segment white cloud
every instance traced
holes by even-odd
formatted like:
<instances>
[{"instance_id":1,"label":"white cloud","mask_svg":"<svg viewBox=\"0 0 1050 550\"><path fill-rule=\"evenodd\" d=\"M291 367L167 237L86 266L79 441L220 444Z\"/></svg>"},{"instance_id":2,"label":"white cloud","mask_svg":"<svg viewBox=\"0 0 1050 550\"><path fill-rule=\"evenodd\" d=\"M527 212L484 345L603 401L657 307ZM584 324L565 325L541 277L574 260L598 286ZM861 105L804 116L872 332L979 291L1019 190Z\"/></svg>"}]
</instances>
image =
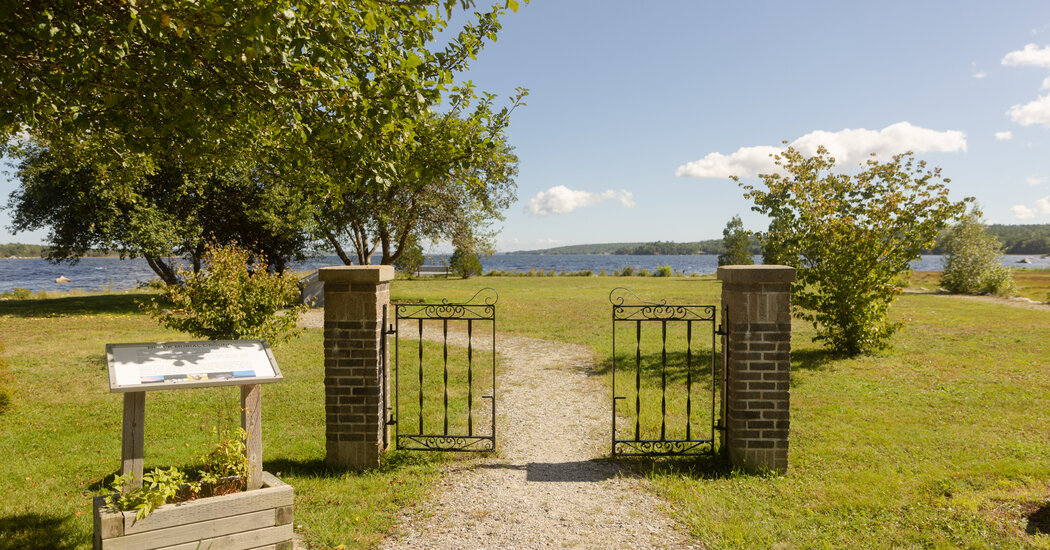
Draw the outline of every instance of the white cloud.
<instances>
[{"instance_id":1,"label":"white cloud","mask_svg":"<svg viewBox=\"0 0 1050 550\"><path fill-rule=\"evenodd\" d=\"M1034 217L1038 214L1050 214L1050 195L1036 200L1033 206L1030 207L1025 205L1016 205L1010 208L1011 214L1012 212L1017 219L1029 219Z\"/></svg>"},{"instance_id":2,"label":"white cloud","mask_svg":"<svg viewBox=\"0 0 1050 550\"><path fill-rule=\"evenodd\" d=\"M1050 77L1046 77L1040 87L1041 90L1050 90Z\"/></svg>"},{"instance_id":3,"label":"white cloud","mask_svg":"<svg viewBox=\"0 0 1050 550\"><path fill-rule=\"evenodd\" d=\"M1035 66L1039 67L1050 68L1050 46L1040 48L1035 44L1027 44L1024 49L1010 52L1002 59L1001 64L1009 66Z\"/></svg>"},{"instance_id":4,"label":"white cloud","mask_svg":"<svg viewBox=\"0 0 1050 550\"><path fill-rule=\"evenodd\" d=\"M1032 176L1028 176L1025 180L1028 185L1033 186L1037 186L1042 184L1047 181L1047 177L1033 175Z\"/></svg>"},{"instance_id":5,"label":"white cloud","mask_svg":"<svg viewBox=\"0 0 1050 550\"><path fill-rule=\"evenodd\" d=\"M681 166L676 171L676 177L711 178L727 178L733 175L744 177L756 175L759 173L771 171L776 167L771 156L782 151L781 148L769 146L758 146L754 147L744 147L728 155L714 152L700 159Z\"/></svg>"},{"instance_id":6,"label":"white cloud","mask_svg":"<svg viewBox=\"0 0 1050 550\"><path fill-rule=\"evenodd\" d=\"M1028 219L1035 217L1035 212L1031 209L1023 205L1016 205L1010 208L1011 213L1019 220Z\"/></svg>"},{"instance_id":7,"label":"white cloud","mask_svg":"<svg viewBox=\"0 0 1050 550\"><path fill-rule=\"evenodd\" d=\"M815 131L796 139L791 145L807 155L815 154L818 146L823 145L836 160L839 166L861 163L873 153L882 158L906 151L913 151L919 153L935 151L942 152L966 151L967 146L965 133L956 130L938 131L919 127L905 121L893 124L880 130L856 129L845 129L837 132ZM699 160L680 166L676 171L677 177L712 178L726 178L730 176L749 177L775 170L775 165L770 156L784 150L779 147L766 146L742 147L732 154L711 153Z\"/></svg>"},{"instance_id":8,"label":"white cloud","mask_svg":"<svg viewBox=\"0 0 1050 550\"><path fill-rule=\"evenodd\" d=\"M575 190L559 185L539 193L529 201L525 208L526 212L536 216L545 216L551 214L567 214L579 208L610 200L618 200L625 208L632 208L636 205L632 193L625 190L608 190L602 193L595 193L579 190Z\"/></svg>"},{"instance_id":9,"label":"white cloud","mask_svg":"<svg viewBox=\"0 0 1050 550\"><path fill-rule=\"evenodd\" d=\"M1023 105L1013 105L1007 112L1008 116L1015 122L1024 126L1029 126L1035 124L1041 124L1050 128L1050 95L1044 95L1033 101Z\"/></svg>"},{"instance_id":10,"label":"white cloud","mask_svg":"<svg viewBox=\"0 0 1050 550\"><path fill-rule=\"evenodd\" d=\"M1011 140L1013 136L1011 131L998 131L1000 132L995 132L994 136L997 141L1007 141Z\"/></svg>"}]
</instances>

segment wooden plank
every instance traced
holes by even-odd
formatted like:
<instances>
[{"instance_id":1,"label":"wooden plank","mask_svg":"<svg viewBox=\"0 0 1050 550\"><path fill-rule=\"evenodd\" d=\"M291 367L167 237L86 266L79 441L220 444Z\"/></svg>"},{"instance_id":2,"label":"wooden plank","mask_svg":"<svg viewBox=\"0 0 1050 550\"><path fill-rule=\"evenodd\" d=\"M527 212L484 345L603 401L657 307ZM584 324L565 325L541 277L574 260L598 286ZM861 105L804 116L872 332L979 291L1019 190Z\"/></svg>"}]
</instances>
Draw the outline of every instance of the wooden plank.
<instances>
[{"instance_id":1,"label":"wooden plank","mask_svg":"<svg viewBox=\"0 0 1050 550\"><path fill-rule=\"evenodd\" d=\"M203 520L243 514L264 510L272 510L279 507L292 505L294 496L292 487L282 482L279 486L267 487L249 492L243 492L166 505L157 509L154 513L140 520L135 520L135 513L131 511L123 513L125 534L138 533L170 527Z\"/></svg>"},{"instance_id":2,"label":"wooden plank","mask_svg":"<svg viewBox=\"0 0 1050 550\"><path fill-rule=\"evenodd\" d=\"M241 419L242 427L247 434L245 450L248 464L248 479L247 490L259 489L263 485L261 477L262 469L262 437L261 414L261 385L256 384L241 386Z\"/></svg>"},{"instance_id":3,"label":"wooden plank","mask_svg":"<svg viewBox=\"0 0 1050 550\"><path fill-rule=\"evenodd\" d=\"M287 484L269 472L263 471L260 476L262 482L264 487L276 487L287 486Z\"/></svg>"},{"instance_id":4,"label":"wooden plank","mask_svg":"<svg viewBox=\"0 0 1050 550\"><path fill-rule=\"evenodd\" d=\"M120 512L112 511L106 507L105 496L93 497L93 522L94 526L93 545L95 549L101 548L102 540L122 536L124 524L123 516Z\"/></svg>"},{"instance_id":5,"label":"wooden plank","mask_svg":"<svg viewBox=\"0 0 1050 550\"><path fill-rule=\"evenodd\" d=\"M192 542L194 545L203 539L215 539L274 526L274 510L262 510L255 512L203 521L127 535L117 538L103 540L103 549L108 550L128 550L150 548L160 548L179 545ZM261 541L248 547L271 543L277 541ZM214 548L229 548L229 546L221 545ZM205 544L202 548L208 548Z\"/></svg>"},{"instance_id":6,"label":"wooden plank","mask_svg":"<svg viewBox=\"0 0 1050 550\"><path fill-rule=\"evenodd\" d=\"M292 523L294 519L294 509L292 505L289 505L276 508L275 524L280 525Z\"/></svg>"},{"instance_id":7,"label":"wooden plank","mask_svg":"<svg viewBox=\"0 0 1050 550\"><path fill-rule=\"evenodd\" d=\"M292 524L266 528L213 538L203 539L196 541L162 548L157 550L200 550L205 549L244 550L273 545L280 548L281 544L292 540L294 536Z\"/></svg>"},{"instance_id":8,"label":"wooden plank","mask_svg":"<svg viewBox=\"0 0 1050 550\"><path fill-rule=\"evenodd\" d=\"M144 431L145 391L124 393L122 441L122 475L131 473L133 477L132 481L123 488L125 492L142 486L144 445Z\"/></svg>"}]
</instances>

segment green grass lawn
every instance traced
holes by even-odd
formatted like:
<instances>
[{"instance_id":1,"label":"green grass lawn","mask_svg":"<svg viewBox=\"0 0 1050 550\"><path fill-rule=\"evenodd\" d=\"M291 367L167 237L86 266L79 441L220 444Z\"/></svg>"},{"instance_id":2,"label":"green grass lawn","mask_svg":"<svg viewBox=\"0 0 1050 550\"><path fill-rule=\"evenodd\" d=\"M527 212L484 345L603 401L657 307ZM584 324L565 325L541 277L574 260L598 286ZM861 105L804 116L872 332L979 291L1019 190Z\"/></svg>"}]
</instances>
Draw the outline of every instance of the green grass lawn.
<instances>
[{"instance_id":1,"label":"green grass lawn","mask_svg":"<svg viewBox=\"0 0 1050 550\"><path fill-rule=\"evenodd\" d=\"M724 471L705 460L634 462L698 539L715 548L1050 548L1050 435L1050 312L922 295L904 295L891 312L906 323L890 354L849 360L831 358L810 342L811 329L797 324L793 338L791 465L786 477L754 476ZM188 339L162 329L138 311L129 295L105 295L0 302L0 336L4 341L15 407L0 418L0 525L0 549L31 547L74 548L90 545L90 498L119 467L121 396L108 393L103 352L104 343ZM274 350L286 381L264 387L264 466L295 487L297 529L316 547L368 547L389 531L398 508L426 497L445 455L392 453L382 469L362 474L331 471L324 467L323 380L320 330ZM717 304L721 285L711 278L487 277L464 280L395 281L395 300L464 300L484 285L498 289L497 329L502 332L583 344L593 348L601 376L608 378L612 323L608 293L614 286L626 286L643 298L678 303ZM236 390L155 391L147 397L146 466L188 465L212 438L211 427L236 417ZM646 362L659 352L658 330L642 336ZM644 385L651 388L657 378L647 375Z\"/></svg>"}]
</instances>

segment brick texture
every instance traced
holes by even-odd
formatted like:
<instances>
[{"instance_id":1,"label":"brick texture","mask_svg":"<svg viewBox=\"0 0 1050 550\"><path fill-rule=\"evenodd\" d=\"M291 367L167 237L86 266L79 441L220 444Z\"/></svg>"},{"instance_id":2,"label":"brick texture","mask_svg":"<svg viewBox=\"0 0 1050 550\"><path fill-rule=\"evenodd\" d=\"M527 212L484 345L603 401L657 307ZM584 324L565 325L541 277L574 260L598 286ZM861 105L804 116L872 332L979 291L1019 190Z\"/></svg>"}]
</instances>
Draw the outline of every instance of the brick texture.
<instances>
[{"instance_id":1,"label":"brick texture","mask_svg":"<svg viewBox=\"0 0 1050 550\"><path fill-rule=\"evenodd\" d=\"M324 347L326 434L326 463L332 466L359 469L379 467L386 427L383 403L386 391L382 339L384 306L389 306L389 281L393 279L393 269L388 266L349 266L320 269L319 277L324 283Z\"/></svg>"},{"instance_id":2,"label":"brick texture","mask_svg":"<svg viewBox=\"0 0 1050 550\"><path fill-rule=\"evenodd\" d=\"M723 313L729 332L725 346L728 351L726 402L726 445L731 463L750 471L770 470L780 473L787 471L790 416L790 346L791 324L790 282L794 280L794 269L782 266L747 266L725 266L718 269L718 278L723 281L722 294Z\"/></svg>"}]
</instances>

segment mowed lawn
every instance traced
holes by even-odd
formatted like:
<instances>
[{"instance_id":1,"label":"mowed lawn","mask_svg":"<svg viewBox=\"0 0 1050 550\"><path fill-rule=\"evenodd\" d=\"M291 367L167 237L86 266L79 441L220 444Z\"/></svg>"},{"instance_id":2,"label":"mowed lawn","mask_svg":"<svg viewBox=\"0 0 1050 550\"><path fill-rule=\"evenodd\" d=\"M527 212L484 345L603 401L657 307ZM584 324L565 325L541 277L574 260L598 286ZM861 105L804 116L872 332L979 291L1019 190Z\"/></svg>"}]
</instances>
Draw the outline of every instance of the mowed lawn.
<instances>
[{"instance_id":1,"label":"mowed lawn","mask_svg":"<svg viewBox=\"0 0 1050 550\"><path fill-rule=\"evenodd\" d=\"M793 347L791 465L787 476L757 476L728 471L703 459L633 463L699 540L713 548L1050 548L1050 440L1050 312L929 295L904 295L891 312L907 324L886 355L849 360L830 358L811 342L809 327L796 325ZM103 349L104 343L183 339L189 336L165 331L139 312L127 294L0 303L0 337L6 345L7 384L15 390L15 407L0 418L0 548L90 546L90 497L103 492L99 483L117 471L120 453L121 397L108 393ZM264 466L295 486L298 530L316 547L369 547L391 528L398 508L426 499L444 456L393 453L382 470L359 474L324 469L323 380L320 331L314 330L275 352L287 380L264 388ZM468 280L395 281L395 300L464 300L486 285L498 290L497 331L584 344L593 347L599 372L606 380L612 326L608 291L623 285L644 298L672 303L717 304L721 285L711 277L481 277ZM212 437L211 427L237 417L235 390L152 392L147 398L146 467L189 464ZM644 345L650 351L655 337L646 335Z\"/></svg>"}]
</instances>

